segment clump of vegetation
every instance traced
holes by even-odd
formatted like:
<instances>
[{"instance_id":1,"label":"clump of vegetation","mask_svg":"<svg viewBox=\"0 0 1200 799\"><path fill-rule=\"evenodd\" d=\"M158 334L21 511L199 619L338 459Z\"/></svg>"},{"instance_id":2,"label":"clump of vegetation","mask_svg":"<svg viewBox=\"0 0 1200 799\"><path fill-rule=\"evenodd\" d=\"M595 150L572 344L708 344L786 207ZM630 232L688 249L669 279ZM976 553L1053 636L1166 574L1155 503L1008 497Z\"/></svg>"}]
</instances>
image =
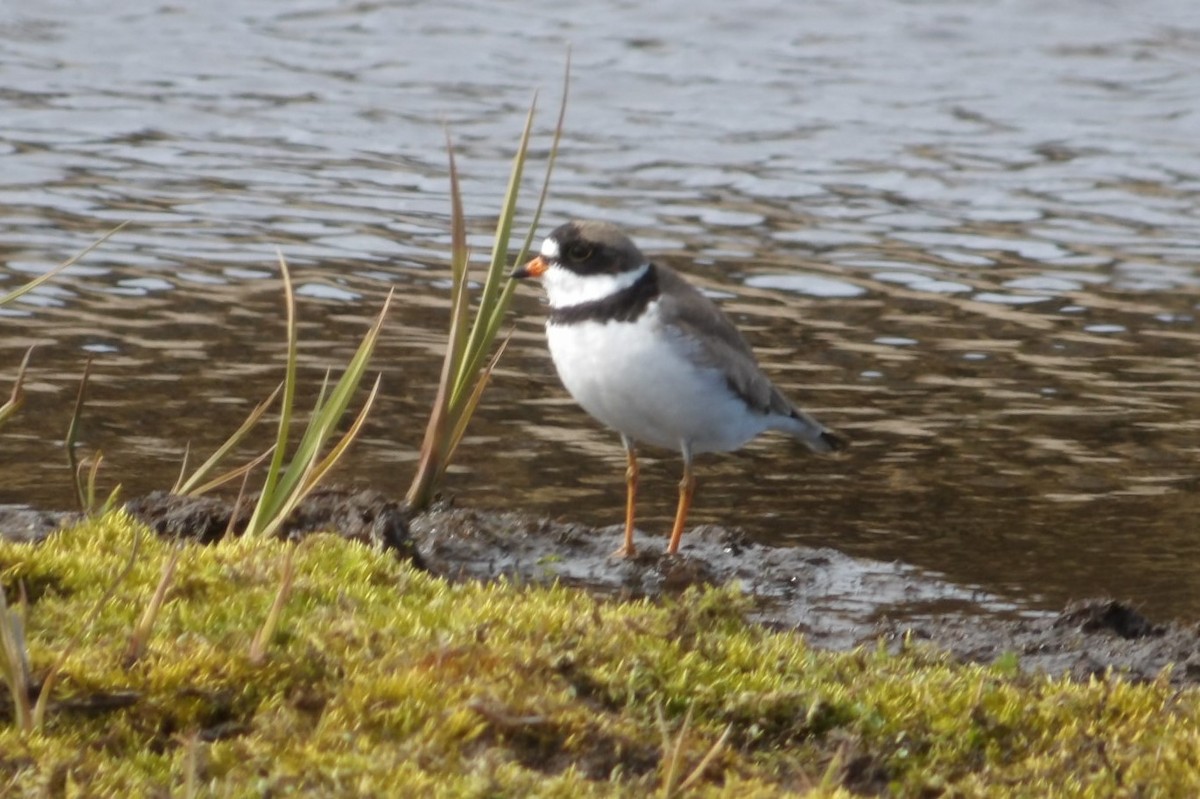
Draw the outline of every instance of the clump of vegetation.
<instances>
[{"instance_id":1,"label":"clump of vegetation","mask_svg":"<svg viewBox=\"0 0 1200 799\"><path fill-rule=\"evenodd\" d=\"M405 499L415 512L429 507L505 346L501 345L489 358L515 289L515 281L508 277L510 251L518 199L529 146L536 106L536 97L527 116L525 126L512 162L510 177L495 228L491 258L483 274L483 286L472 309L468 288L469 253L464 215L452 145L448 142L451 209L451 308L446 351L437 389L418 460L417 470ZM567 99L570 64L568 58L559 113L537 206L515 260L521 264L533 240L545 201L562 132Z\"/></svg>"},{"instance_id":2,"label":"clump of vegetation","mask_svg":"<svg viewBox=\"0 0 1200 799\"><path fill-rule=\"evenodd\" d=\"M296 374L298 339L293 291L286 262L280 254L279 262L285 285L288 345L285 375L276 439L271 449L271 461L253 513L244 534L249 537L274 535L294 508L319 484L346 451L361 429L379 391L380 381L378 376L356 419L326 454L322 455L327 442L331 440L363 378L379 336L392 298L389 294L375 322L366 334L342 375L331 387L327 376L299 443L286 466L297 379Z\"/></svg>"},{"instance_id":3,"label":"clump of vegetation","mask_svg":"<svg viewBox=\"0 0 1200 799\"><path fill-rule=\"evenodd\" d=\"M228 539L215 545L177 544L141 532L141 549L111 602L104 595L126 566L140 527L117 511L62 532L38 546L0 542L0 574L11 598L23 583L29 598L22 630L33 694L48 673L58 674L39 734L22 732L10 703L0 705L0 782L6 796L38 796L80 790L89 795L349 795L606 797L848 795L847 791L900 795L1044 796L1193 795L1200 787L1200 694L1159 682L1137 685L1113 678L1082 683L956 663L918 648L831 653L809 649L799 635L770 631L745 623L746 601L736 589L697 590L667 602L605 602L569 588L447 582L416 570L390 553L322 534L291 544L271 538ZM180 565L160 609L156 635L131 663L128 640L172 556ZM253 645L279 594L279 562L294 547L291 600L280 610L268 657L256 661Z\"/></svg>"},{"instance_id":4,"label":"clump of vegetation","mask_svg":"<svg viewBox=\"0 0 1200 799\"><path fill-rule=\"evenodd\" d=\"M289 449L297 384L298 334L294 294L288 263L280 253L279 263L284 289L287 338L284 379L279 388L252 410L245 421L217 450L188 477L181 475L171 492L179 494L199 495L239 477L243 478L242 490L251 471L269 457L270 461L251 516L243 532L248 537L275 535L288 516L322 481L345 453L360 431L379 392L380 376L376 379L359 412L347 429L326 452L326 448L346 416L350 401L362 382L387 315L393 295L390 291L381 310L338 380L331 385L328 374L294 451ZM213 477L217 469L259 421L276 399L281 397L274 441L267 451L243 465Z\"/></svg>"}]
</instances>

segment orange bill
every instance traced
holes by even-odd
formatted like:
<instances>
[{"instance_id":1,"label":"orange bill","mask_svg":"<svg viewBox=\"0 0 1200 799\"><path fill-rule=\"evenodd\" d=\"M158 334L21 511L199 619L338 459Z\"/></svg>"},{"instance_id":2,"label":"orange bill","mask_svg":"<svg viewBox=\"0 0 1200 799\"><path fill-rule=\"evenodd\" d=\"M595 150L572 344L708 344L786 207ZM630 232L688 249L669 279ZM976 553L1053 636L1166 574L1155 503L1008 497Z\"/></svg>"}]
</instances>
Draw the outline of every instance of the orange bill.
<instances>
[{"instance_id":1,"label":"orange bill","mask_svg":"<svg viewBox=\"0 0 1200 799\"><path fill-rule=\"evenodd\" d=\"M549 263L545 257L539 254L522 266L517 268L512 272L511 277L516 279L537 278L544 274L549 267Z\"/></svg>"}]
</instances>

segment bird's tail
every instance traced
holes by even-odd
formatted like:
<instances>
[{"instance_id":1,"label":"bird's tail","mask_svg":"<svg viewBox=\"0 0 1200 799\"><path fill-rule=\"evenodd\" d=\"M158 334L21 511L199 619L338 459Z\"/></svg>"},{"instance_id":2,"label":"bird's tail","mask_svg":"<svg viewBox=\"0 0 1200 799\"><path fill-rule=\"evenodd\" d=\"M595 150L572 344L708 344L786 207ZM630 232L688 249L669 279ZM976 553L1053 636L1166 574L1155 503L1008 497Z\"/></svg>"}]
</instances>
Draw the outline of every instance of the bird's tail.
<instances>
[{"instance_id":1,"label":"bird's tail","mask_svg":"<svg viewBox=\"0 0 1200 799\"><path fill-rule=\"evenodd\" d=\"M826 427L811 416L798 409L792 409L791 414L785 417L780 417L778 428L799 440L814 452L827 453L844 449L849 445L849 441L844 437Z\"/></svg>"}]
</instances>

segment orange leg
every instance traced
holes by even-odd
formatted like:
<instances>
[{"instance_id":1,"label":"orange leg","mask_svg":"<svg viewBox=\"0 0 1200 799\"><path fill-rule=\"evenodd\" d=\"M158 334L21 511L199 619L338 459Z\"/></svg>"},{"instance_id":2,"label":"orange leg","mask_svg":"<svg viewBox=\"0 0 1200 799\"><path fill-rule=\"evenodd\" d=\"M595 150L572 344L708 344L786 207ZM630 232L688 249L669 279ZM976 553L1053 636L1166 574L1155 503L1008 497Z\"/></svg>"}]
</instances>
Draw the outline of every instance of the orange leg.
<instances>
[{"instance_id":1,"label":"orange leg","mask_svg":"<svg viewBox=\"0 0 1200 799\"><path fill-rule=\"evenodd\" d=\"M684 473L679 485L679 499L676 516L667 552L670 555L677 554L695 489L695 480L692 467L692 454L690 444L685 441L682 447L684 465Z\"/></svg>"},{"instance_id":2,"label":"orange leg","mask_svg":"<svg viewBox=\"0 0 1200 799\"><path fill-rule=\"evenodd\" d=\"M626 449L627 459L626 481L627 489L627 499L625 521L624 545L613 553L615 557L632 557L637 553L633 542L634 536L637 489L639 471L634 443L626 437L622 435L622 441Z\"/></svg>"}]
</instances>

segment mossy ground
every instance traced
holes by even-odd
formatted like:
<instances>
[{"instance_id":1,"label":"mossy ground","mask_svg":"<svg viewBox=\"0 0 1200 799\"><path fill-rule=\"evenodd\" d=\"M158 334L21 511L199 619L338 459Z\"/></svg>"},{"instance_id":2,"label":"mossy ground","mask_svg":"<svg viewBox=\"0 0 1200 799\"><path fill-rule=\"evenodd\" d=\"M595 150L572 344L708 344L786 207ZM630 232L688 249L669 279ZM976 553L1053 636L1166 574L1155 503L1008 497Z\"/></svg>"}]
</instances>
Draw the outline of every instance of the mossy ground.
<instances>
[{"instance_id":1,"label":"mossy ground","mask_svg":"<svg viewBox=\"0 0 1200 799\"><path fill-rule=\"evenodd\" d=\"M1200 793L1200 694L1161 681L1134 685L1115 677L1081 683L955 663L927 650L831 652L809 649L801 637L745 624L746 600L734 589L695 591L658 603L601 601L577 590L450 582L417 571L388 553L330 536L311 536L297 545L295 586L264 665L250 664L249 645L275 597L285 543L241 540L207 546L187 544L145 657L125 666L127 644L173 545L142 530L135 567L66 662L42 733L23 735L13 723L10 703L0 704L0 795L257 796L282 794L468 797L638 797L662 795L667 764L660 710L673 746L689 708L694 716L683 740L680 776L686 776L729 726L731 736L686 795L733 797L846 794L849 790L907 796L1182 796ZM11 601L21 580L30 596L28 635L35 677L44 676L128 557L138 527L122 513L61 532L41 545L0 543L0 576Z\"/></svg>"}]
</instances>

